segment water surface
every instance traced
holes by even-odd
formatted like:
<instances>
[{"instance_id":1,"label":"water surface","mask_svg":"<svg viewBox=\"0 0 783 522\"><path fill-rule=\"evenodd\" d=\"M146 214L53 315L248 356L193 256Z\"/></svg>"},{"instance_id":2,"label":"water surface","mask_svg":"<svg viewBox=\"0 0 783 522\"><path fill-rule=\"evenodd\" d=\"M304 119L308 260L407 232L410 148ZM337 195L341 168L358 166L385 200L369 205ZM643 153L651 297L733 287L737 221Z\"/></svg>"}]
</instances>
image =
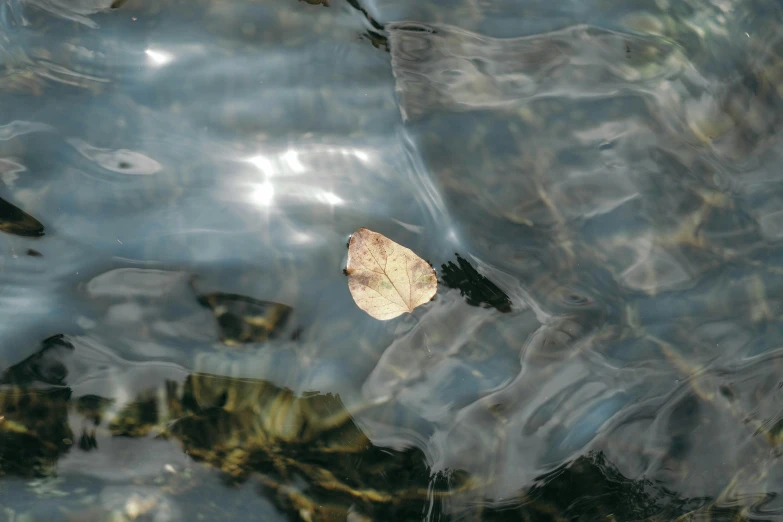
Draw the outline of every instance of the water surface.
<instances>
[{"instance_id":1,"label":"water surface","mask_svg":"<svg viewBox=\"0 0 783 522\"><path fill-rule=\"evenodd\" d=\"M0 0L0 487L0 520L498 521L513 520L783 520L780 492L783 254L782 97L783 7L774 0L587 2L447 0L246 0L216 1ZM343 273L347 238L359 226L373 229L412 249L435 265L441 284L435 301L393 321L378 322L354 305Z\"/></svg>"}]
</instances>

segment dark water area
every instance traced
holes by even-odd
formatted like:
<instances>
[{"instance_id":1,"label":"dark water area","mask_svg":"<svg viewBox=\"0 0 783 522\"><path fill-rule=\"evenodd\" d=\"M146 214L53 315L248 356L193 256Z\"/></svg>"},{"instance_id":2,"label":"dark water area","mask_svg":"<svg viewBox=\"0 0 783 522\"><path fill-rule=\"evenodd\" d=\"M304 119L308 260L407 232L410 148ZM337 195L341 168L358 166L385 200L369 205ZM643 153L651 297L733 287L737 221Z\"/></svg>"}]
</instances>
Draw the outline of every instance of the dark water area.
<instances>
[{"instance_id":1,"label":"dark water area","mask_svg":"<svg viewBox=\"0 0 783 522\"><path fill-rule=\"evenodd\" d=\"M0 0L0 478L0 521L478 521L783 521L783 201L783 4L776 0L586 1L488 0ZM380 232L433 263L440 283L435 300L397 319L378 322L356 306L344 277L348 236L362 226Z\"/></svg>"}]
</instances>

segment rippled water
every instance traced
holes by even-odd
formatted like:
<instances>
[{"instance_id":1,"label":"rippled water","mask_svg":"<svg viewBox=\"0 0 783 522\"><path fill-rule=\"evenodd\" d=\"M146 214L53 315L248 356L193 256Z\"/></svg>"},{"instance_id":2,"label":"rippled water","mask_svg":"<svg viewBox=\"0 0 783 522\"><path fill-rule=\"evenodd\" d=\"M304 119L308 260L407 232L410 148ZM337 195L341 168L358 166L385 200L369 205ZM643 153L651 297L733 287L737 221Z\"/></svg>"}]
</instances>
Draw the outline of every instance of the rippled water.
<instances>
[{"instance_id":1,"label":"rippled water","mask_svg":"<svg viewBox=\"0 0 783 522\"><path fill-rule=\"evenodd\" d=\"M551 2L532 0L191 0L0 0L0 475L0 521L155 520L395 521L618 520L783 520L781 451L783 443L783 243L783 59L783 6L776 0L690 0ZM378 322L355 306L343 275L347 237L360 226L381 232L433 262L441 282L435 301L393 321Z\"/></svg>"}]
</instances>

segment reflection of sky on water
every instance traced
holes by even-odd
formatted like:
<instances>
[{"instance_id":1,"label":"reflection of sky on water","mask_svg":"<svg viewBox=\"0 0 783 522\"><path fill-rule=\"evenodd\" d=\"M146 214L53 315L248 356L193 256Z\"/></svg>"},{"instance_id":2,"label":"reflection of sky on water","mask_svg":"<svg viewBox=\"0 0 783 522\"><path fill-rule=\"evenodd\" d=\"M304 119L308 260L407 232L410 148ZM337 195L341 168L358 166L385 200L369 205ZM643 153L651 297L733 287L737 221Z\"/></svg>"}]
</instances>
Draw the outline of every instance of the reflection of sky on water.
<instances>
[{"instance_id":1,"label":"reflection of sky on water","mask_svg":"<svg viewBox=\"0 0 783 522\"><path fill-rule=\"evenodd\" d=\"M342 181L343 176L338 172L331 173L327 170L321 170L326 162L332 161L335 167L342 169L350 165L356 170L365 169L379 169L380 165L370 156L375 152L347 147L332 147L325 146L296 150L290 148L278 154L258 154L244 160L257 168L263 176L263 181L251 184L250 201L263 207L268 207L272 205L276 193L290 200L306 204L324 204L332 207L345 204L345 200L331 190L325 190L313 184L307 184L308 178L323 179L322 184L327 183L333 185ZM359 160L359 164L351 165L354 158ZM286 179L297 176L306 177L292 180ZM272 178L280 178L273 183Z\"/></svg>"}]
</instances>

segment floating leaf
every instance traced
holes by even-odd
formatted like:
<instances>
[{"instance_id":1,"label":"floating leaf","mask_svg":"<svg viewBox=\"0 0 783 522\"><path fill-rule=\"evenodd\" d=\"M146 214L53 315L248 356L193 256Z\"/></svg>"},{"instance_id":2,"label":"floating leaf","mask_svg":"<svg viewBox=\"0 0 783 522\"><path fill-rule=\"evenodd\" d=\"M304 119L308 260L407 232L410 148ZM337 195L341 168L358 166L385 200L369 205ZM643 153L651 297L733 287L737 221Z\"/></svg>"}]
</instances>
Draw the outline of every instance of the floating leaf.
<instances>
[{"instance_id":1,"label":"floating leaf","mask_svg":"<svg viewBox=\"0 0 783 522\"><path fill-rule=\"evenodd\" d=\"M348 260L345 272L348 277L349 289L357 305L374 318L381 320L392 319L404 313L412 312L415 308L432 300L437 290L437 278L433 267L410 250L394 242L382 235L361 227L352 235L348 245Z\"/></svg>"}]
</instances>

